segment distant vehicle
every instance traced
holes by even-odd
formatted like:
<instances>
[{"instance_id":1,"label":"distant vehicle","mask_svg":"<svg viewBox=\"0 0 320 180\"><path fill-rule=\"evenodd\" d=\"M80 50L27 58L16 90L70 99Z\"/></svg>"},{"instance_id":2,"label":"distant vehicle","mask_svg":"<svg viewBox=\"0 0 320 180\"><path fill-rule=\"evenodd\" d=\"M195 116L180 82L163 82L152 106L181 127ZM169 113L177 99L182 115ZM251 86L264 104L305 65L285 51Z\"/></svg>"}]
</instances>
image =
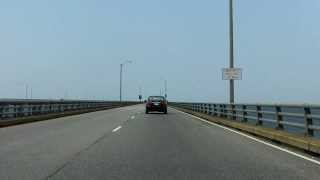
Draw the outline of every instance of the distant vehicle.
<instances>
[{"instance_id":1,"label":"distant vehicle","mask_svg":"<svg viewBox=\"0 0 320 180\"><path fill-rule=\"evenodd\" d=\"M150 96L148 99L148 100L146 104L146 114L149 114L147 113L155 111L158 112L164 112L162 113L167 114L167 102L165 98L166 97L160 96Z\"/></svg>"}]
</instances>

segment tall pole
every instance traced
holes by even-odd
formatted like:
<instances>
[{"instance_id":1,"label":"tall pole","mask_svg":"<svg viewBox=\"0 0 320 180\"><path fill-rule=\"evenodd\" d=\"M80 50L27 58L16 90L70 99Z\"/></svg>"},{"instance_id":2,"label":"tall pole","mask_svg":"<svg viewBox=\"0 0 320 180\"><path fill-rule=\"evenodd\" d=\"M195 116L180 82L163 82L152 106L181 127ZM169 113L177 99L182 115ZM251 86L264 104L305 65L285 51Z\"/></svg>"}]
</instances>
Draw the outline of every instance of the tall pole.
<instances>
[{"instance_id":1,"label":"tall pole","mask_svg":"<svg viewBox=\"0 0 320 180\"><path fill-rule=\"evenodd\" d=\"M122 92L123 86L122 88L123 76L123 66L126 64L131 63L133 62L128 60L120 64L120 102L122 102Z\"/></svg>"},{"instance_id":2,"label":"tall pole","mask_svg":"<svg viewBox=\"0 0 320 180\"><path fill-rule=\"evenodd\" d=\"M120 102L122 102L122 74L123 68L123 64L120 64Z\"/></svg>"},{"instance_id":3,"label":"tall pole","mask_svg":"<svg viewBox=\"0 0 320 180\"><path fill-rule=\"evenodd\" d=\"M25 99L28 99L28 85L26 85L25 94Z\"/></svg>"},{"instance_id":4,"label":"tall pole","mask_svg":"<svg viewBox=\"0 0 320 180\"><path fill-rule=\"evenodd\" d=\"M64 99L67 99L68 97L68 90L65 90L64 97Z\"/></svg>"},{"instance_id":5,"label":"tall pole","mask_svg":"<svg viewBox=\"0 0 320 180\"><path fill-rule=\"evenodd\" d=\"M230 54L229 56L230 60L229 64L230 64L229 68L234 68L234 40L233 20L233 0L229 0L229 27L230 45ZM230 81L230 103L233 104L234 102L234 81L232 78Z\"/></svg>"},{"instance_id":6,"label":"tall pole","mask_svg":"<svg viewBox=\"0 0 320 180\"><path fill-rule=\"evenodd\" d=\"M167 80L165 80L165 97L167 100Z\"/></svg>"},{"instance_id":7,"label":"tall pole","mask_svg":"<svg viewBox=\"0 0 320 180\"><path fill-rule=\"evenodd\" d=\"M140 85L139 87L139 97L140 103L142 100L142 89Z\"/></svg>"},{"instance_id":8,"label":"tall pole","mask_svg":"<svg viewBox=\"0 0 320 180\"><path fill-rule=\"evenodd\" d=\"M30 95L30 99L34 98L33 97L33 90L31 86L31 88L30 92L31 90Z\"/></svg>"}]
</instances>

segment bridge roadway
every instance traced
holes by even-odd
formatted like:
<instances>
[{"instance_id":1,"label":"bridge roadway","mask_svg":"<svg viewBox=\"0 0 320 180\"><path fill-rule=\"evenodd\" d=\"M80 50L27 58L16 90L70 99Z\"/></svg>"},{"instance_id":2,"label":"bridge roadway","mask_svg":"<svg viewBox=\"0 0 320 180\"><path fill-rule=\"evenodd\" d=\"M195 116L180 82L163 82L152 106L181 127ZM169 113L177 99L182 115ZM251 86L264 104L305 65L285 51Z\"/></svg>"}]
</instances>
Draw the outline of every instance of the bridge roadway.
<instances>
[{"instance_id":1,"label":"bridge roadway","mask_svg":"<svg viewBox=\"0 0 320 180\"><path fill-rule=\"evenodd\" d=\"M68 180L74 179L81 180L93 179L148 180L155 179L164 180L193 179L197 180L206 179L241 179L245 180L252 179L281 179L285 180L292 179L312 179L319 180L320 174L320 166L314 163L279 150L216 126L204 122L170 108L168 115L158 114L144 114L144 105L136 105L127 107L79 115L0 129L0 180L39 180L43 179Z\"/></svg>"}]
</instances>

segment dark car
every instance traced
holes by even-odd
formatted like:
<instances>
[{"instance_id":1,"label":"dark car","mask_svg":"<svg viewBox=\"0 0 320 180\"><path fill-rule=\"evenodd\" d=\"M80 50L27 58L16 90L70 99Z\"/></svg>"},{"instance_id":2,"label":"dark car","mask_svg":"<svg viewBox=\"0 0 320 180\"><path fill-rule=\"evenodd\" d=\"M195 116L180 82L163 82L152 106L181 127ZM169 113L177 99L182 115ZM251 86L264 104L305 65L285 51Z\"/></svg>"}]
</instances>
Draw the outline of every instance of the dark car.
<instances>
[{"instance_id":1,"label":"dark car","mask_svg":"<svg viewBox=\"0 0 320 180\"><path fill-rule=\"evenodd\" d=\"M153 111L160 112L164 112L162 113L167 114L167 102L165 98L166 97L160 96L150 96L148 99L147 103L146 104L146 114L148 114L148 113Z\"/></svg>"}]
</instances>

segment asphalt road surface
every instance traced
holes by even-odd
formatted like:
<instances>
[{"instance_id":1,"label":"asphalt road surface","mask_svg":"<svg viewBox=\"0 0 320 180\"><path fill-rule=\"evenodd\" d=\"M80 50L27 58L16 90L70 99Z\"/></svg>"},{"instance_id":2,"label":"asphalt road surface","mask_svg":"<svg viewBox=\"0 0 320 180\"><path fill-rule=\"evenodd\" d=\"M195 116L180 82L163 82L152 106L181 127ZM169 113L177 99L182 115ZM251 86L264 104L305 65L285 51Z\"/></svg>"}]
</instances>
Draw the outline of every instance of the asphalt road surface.
<instances>
[{"instance_id":1,"label":"asphalt road surface","mask_svg":"<svg viewBox=\"0 0 320 180\"><path fill-rule=\"evenodd\" d=\"M167 115L161 114L145 114L143 105L126 107L79 115L0 129L0 180L40 180L44 179L65 180L94 180L98 179L107 180L162 180L215 179L219 180L228 179L238 179L242 180L257 179L284 180L293 179L320 180L320 166L314 163L273 148L226 130L203 122L170 108Z\"/></svg>"}]
</instances>

